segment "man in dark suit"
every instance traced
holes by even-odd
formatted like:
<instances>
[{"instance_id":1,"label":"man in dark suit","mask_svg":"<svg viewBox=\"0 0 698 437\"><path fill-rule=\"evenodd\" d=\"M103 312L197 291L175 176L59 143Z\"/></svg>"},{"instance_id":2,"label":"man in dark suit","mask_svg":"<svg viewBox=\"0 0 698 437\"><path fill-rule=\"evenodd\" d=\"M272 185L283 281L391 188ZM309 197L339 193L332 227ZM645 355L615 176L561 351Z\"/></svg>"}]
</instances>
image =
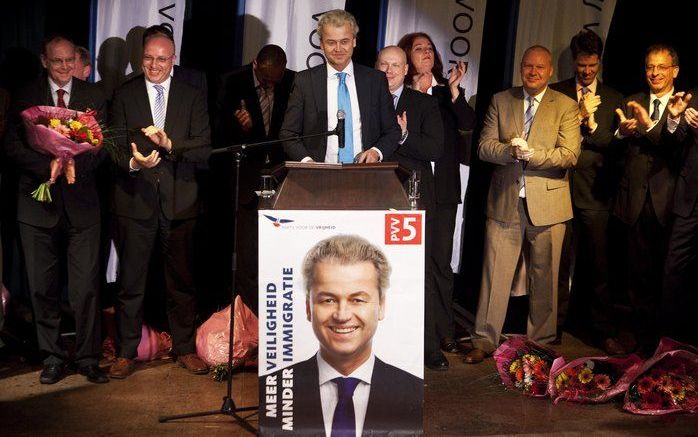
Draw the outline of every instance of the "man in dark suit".
<instances>
[{"instance_id":1,"label":"man in dark suit","mask_svg":"<svg viewBox=\"0 0 698 437\"><path fill-rule=\"evenodd\" d=\"M558 303L558 333L561 333L567 312L570 294L569 275L562 275L563 270L571 271L571 263L575 263L572 291L574 305L588 306L588 320L593 341L611 355L622 354L626 352L616 339L617 326L611 311L613 307L612 294L609 287L608 248L608 226L611 196L613 190L611 170L613 166L606 162L606 156L617 126L615 112L622 102L622 95L597 79L603 47L603 42L597 34L589 30L582 30L571 39L570 47L575 65L575 77L551 85L552 88L579 102L581 124L582 150L576 166L571 172L571 186L574 215L572 226L567 226L566 233L574 233L564 240L574 242L563 247Z\"/></svg>"},{"instance_id":2,"label":"man in dark suit","mask_svg":"<svg viewBox=\"0 0 698 437\"><path fill-rule=\"evenodd\" d=\"M665 45L653 45L648 48L645 59L646 80L650 91L635 94L624 99L623 110L618 109L620 124L616 136L621 140L625 155L624 170L618 189L613 214L624 223L627 233L628 293L634 314L635 334L640 353L650 356L657 344L656 318L662 284L662 271L664 266L671 220L672 201L677 172L675 149L670 142L663 141L662 132L667 120L667 104L674 92L674 80L679 74L678 56L673 48Z\"/></svg>"},{"instance_id":3,"label":"man in dark suit","mask_svg":"<svg viewBox=\"0 0 698 437\"><path fill-rule=\"evenodd\" d=\"M210 154L210 132L208 116L201 90L171 76L175 53L174 41L171 34L157 34L144 41L143 74L133 78L115 92L111 116L112 128L119 133L116 181L112 202L116 225L115 244L120 262L116 315L118 331L118 358L109 371L112 378L124 378L132 374L142 327L143 300L150 257L157 240L164 265L169 326L178 363L193 373L207 373L207 366L195 353L195 328L196 300L193 276L193 233L199 209L198 200L197 165L206 163Z\"/></svg>"},{"instance_id":4,"label":"man in dark suit","mask_svg":"<svg viewBox=\"0 0 698 437\"><path fill-rule=\"evenodd\" d=\"M385 161L397 161L408 169L418 172L420 179L420 199L422 208L426 211L426 228L425 265L426 275L425 288L433 287L431 279L436 269L432 248L434 232L439 232L434 227L436 222L434 216L436 201L434 178L431 162L438 161L444 151L444 131L441 112L436 97L405 87L404 82L408 69L406 54L402 49L396 46L387 46L380 51L376 64L376 68L386 73L390 92L394 97L397 121L401 129L401 139L398 149L391 155ZM440 336L437 332L436 322L439 303L434 301L435 293L425 291L425 363L430 366L429 356L440 355Z\"/></svg>"},{"instance_id":5,"label":"man in dark suit","mask_svg":"<svg viewBox=\"0 0 698 437\"><path fill-rule=\"evenodd\" d=\"M402 435L422 435L422 419L423 380L407 372L382 361L373 353L372 340L385 310L385 290L389 287L390 266L384 254L365 239L351 235L338 235L318 242L306 255L303 266L303 274L306 285L306 312L320 345L320 351L311 358L261 378L260 387L275 386L279 395L288 387L292 387L292 429L284 428L286 412L274 419L266 415L261 425L262 432L269 435L281 433L342 436L395 434Z\"/></svg>"},{"instance_id":6,"label":"man in dark suit","mask_svg":"<svg viewBox=\"0 0 698 437\"><path fill-rule=\"evenodd\" d=\"M394 115L394 108L387 86L385 75L373 69L353 63L351 57L355 46L358 27L353 16L343 10L332 10L322 15L318 22L318 33L327 64L323 64L301 72L296 75L289 102L279 136L282 139L325 132L337 125L337 113L341 110L345 115L345 139L343 148L339 148L337 136L312 138L304 140L290 140L283 145L290 160L341 163L370 163L380 161L394 152L400 139L400 130Z\"/></svg>"},{"instance_id":7,"label":"man in dark suit","mask_svg":"<svg viewBox=\"0 0 698 437\"><path fill-rule=\"evenodd\" d=\"M40 378L41 384L53 384L60 380L64 374L68 353L60 339L61 258L66 257L70 304L75 314L76 330L76 345L75 360L81 373L91 382L100 383L109 381L97 366L101 354L98 273L98 254L100 234L100 206L94 178L94 170L105 155L104 148L97 153L86 152L75 157L76 181L70 185L64 177L59 176L51 187L53 201L49 203L40 202L32 198L32 192L40 184L50 179L51 169L59 165L59 160L37 152L25 143L24 131L19 115L21 111L36 105L60 106L83 111L89 108L96 111L98 120L103 117L104 97L96 87L72 76L76 56L74 43L67 39L59 36L47 39L40 58L48 74L35 83L18 93L13 112L13 124L8 132L5 152L20 170L17 213L36 325L39 349L47 355Z\"/></svg>"},{"instance_id":8,"label":"man in dark suit","mask_svg":"<svg viewBox=\"0 0 698 437\"><path fill-rule=\"evenodd\" d=\"M228 75L225 79L220 102L220 111L218 119L219 145L224 146L243 143L261 142L278 139L281 125L288 103L290 91L295 72L286 69L286 53L277 45L267 45L262 48L253 62ZM258 198L254 191L260 189L260 177L263 171L271 169L284 161L283 147L279 144L246 149L240 168L239 207L237 228L238 258L236 285L238 292L247 305L256 313L258 304L258 235L257 216ZM231 156L220 160L215 165L224 170L228 181L236 179L230 170L235 166Z\"/></svg>"},{"instance_id":9,"label":"man in dark suit","mask_svg":"<svg viewBox=\"0 0 698 437\"><path fill-rule=\"evenodd\" d=\"M696 260L698 256L698 188L698 100L696 96L698 89L694 89L690 94L681 92L674 94L667 104L669 114L663 135L678 146L682 164L676 183L673 206L673 221L664 271L661 311L658 318L661 334L693 344L698 342L695 326L698 305L696 289L697 278L696 273Z\"/></svg>"}]
</instances>

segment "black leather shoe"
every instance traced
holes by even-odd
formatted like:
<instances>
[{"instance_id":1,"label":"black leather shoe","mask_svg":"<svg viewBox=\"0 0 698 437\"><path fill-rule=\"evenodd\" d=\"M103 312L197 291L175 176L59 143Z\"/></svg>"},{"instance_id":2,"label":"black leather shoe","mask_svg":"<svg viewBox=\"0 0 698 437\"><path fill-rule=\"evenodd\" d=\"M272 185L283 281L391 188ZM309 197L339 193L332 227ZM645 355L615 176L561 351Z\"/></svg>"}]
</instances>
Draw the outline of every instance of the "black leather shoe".
<instances>
[{"instance_id":1,"label":"black leather shoe","mask_svg":"<svg viewBox=\"0 0 698 437\"><path fill-rule=\"evenodd\" d=\"M43 369L40 375L40 384L54 384L61 380L65 373L65 365L62 363L58 364L46 364Z\"/></svg>"},{"instance_id":2,"label":"black leather shoe","mask_svg":"<svg viewBox=\"0 0 698 437\"><path fill-rule=\"evenodd\" d=\"M454 340L450 338L445 338L441 341L440 346L441 350L448 353L457 353L461 352L461 350L457 342Z\"/></svg>"},{"instance_id":3,"label":"black leather shoe","mask_svg":"<svg viewBox=\"0 0 698 437\"><path fill-rule=\"evenodd\" d=\"M434 355L429 359L425 360L425 366L431 370L440 371L445 371L449 369L449 363L445 356L440 352Z\"/></svg>"},{"instance_id":4,"label":"black leather shoe","mask_svg":"<svg viewBox=\"0 0 698 437\"><path fill-rule=\"evenodd\" d=\"M109 379L103 371L95 364L91 364L79 368L78 373L86 377L87 380L93 383L100 384L109 382Z\"/></svg>"}]
</instances>

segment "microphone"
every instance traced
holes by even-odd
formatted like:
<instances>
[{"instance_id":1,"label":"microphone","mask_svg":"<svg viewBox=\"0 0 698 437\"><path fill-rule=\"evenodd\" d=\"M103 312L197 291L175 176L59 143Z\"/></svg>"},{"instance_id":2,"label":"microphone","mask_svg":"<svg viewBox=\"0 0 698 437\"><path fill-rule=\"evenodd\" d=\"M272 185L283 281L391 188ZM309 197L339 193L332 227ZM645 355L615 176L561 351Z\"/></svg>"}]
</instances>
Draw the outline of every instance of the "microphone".
<instances>
[{"instance_id":1,"label":"microphone","mask_svg":"<svg viewBox=\"0 0 698 437\"><path fill-rule=\"evenodd\" d=\"M335 129L335 133L338 137L338 147L341 149L345 147L345 112L341 109L337 111L337 125Z\"/></svg>"}]
</instances>

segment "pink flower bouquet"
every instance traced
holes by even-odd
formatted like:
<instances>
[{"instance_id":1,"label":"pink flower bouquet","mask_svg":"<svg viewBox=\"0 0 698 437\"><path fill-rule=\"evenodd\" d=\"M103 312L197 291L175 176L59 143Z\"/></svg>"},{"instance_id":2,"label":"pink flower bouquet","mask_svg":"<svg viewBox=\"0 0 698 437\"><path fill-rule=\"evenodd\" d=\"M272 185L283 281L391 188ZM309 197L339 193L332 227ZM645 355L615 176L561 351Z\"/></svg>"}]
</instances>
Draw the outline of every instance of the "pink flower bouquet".
<instances>
[{"instance_id":1,"label":"pink flower bouquet","mask_svg":"<svg viewBox=\"0 0 698 437\"><path fill-rule=\"evenodd\" d=\"M663 338L660 343L655 355L644 363L635 379L631 383L626 393L623 408L635 414L650 415L661 415L684 412L695 413L698 409L698 392L696 387L698 380L698 351L695 347L677 342L668 338Z\"/></svg>"},{"instance_id":2,"label":"pink flower bouquet","mask_svg":"<svg viewBox=\"0 0 698 437\"><path fill-rule=\"evenodd\" d=\"M224 309L214 314L198 328L196 339L197 354L210 366L215 366L227 363L229 350L230 325L230 305ZM256 364L256 355L258 343L258 319L242 301L238 295L235 300L234 317L233 366L234 368L244 364Z\"/></svg>"},{"instance_id":3,"label":"pink flower bouquet","mask_svg":"<svg viewBox=\"0 0 698 437\"><path fill-rule=\"evenodd\" d=\"M553 361L560 355L554 351L528 339L524 336L513 336L499 346L493 355L502 382L509 388L520 391L525 395L536 397L546 397L550 370Z\"/></svg>"},{"instance_id":4,"label":"pink flower bouquet","mask_svg":"<svg viewBox=\"0 0 698 437\"><path fill-rule=\"evenodd\" d=\"M52 166L50 180L42 184L31 195L36 199L43 202L51 202L50 187L59 175L64 174L69 184L75 183L75 167L73 158L81 153L98 150L103 142L103 133L93 111L83 112L65 108L46 106L33 106L21 112L21 116L25 126L27 143L38 152L52 156L59 159L59 166Z\"/></svg>"},{"instance_id":5,"label":"pink flower bouquet","mask_svg":"<svg viewBox=\"0 0 698 437\"><path fill-rule=\"evenodd\" d=\"M631 381L635 379L642 365L642 360L634 354L624 358L600 357L590 357L580 358L566 363L563 357L557 358L552 364L548 386L548 393L556 404L561 400L589 403L599 403L607 401L627 390Z\"/></svg>"}]
</instances>

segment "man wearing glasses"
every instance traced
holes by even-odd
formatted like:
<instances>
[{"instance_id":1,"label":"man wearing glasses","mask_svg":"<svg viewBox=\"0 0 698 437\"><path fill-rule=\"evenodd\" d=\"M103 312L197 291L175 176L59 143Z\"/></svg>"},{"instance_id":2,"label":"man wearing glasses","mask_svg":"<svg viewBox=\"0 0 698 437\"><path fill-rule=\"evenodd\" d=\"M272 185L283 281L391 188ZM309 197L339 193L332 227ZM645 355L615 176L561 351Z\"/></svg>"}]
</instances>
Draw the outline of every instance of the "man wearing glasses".
<instances>
[{"instance_id":1,"label":"man wearing glasses","mask_svg":"<svg viewBox=\"0 0 698 437\"><path fill-rule=\"evenodd\" d=\"M109 373L112 378L125 378L133 372L142 326L143 305L149 261L158 240L157 251L162 255L167 293L167 311L173 346L179 365L196 374L207 373L207 367L195 352L195 327L196 301L193 274L193 232L199 209L196 165L206 163L210 154L210 126L203 92L171 74L175 58L175 45L171 33L157 33L144 39L143 74L135 77L117 89L114 96L111 119L119 150L112 208L115 215L116 230L115 243L120 262L116 315L118 328L118 356Z\"/></svg>"},{"instance_id":2,"label":"man wearing glasses","mask_svg":"<svg viewBox=\"0 0 698 437\"><path fill-rule=\"evenodd\" d=\"M634 331L640 354L650 356L656 347L657 337L655 317L662 285L662 271L667 249L672 204L677 168L672 143L664 140L661 134L667 120L667 105L674 92L674 83L679 71L678 55L672 47L664 45L654 45L647 48L645 60L646 80L650 91L635 94L625 99L623 109L616 110L620 122L616 137L621 140L624 153L624 170L618 189L613 214L625 224L627 235L628 294L634 313Z\"/></svg>"},{"instance_id":3,"label":"man wearing glasses","mask_svg":"<svg viewBox=\"0 0 698 437\"><path fill-rule=\"evenodd\" d=\"M39 153L26 144L19 112L36 105L56 106L83 111L90 109L95 110L97 120L103 120L104 97L97 87L72 76L76 59L75 44L63 36L53 36L45 41L40 59L47 73L25 89L19 91L13 107L11 123L6 143L6 154L20 172L18 184L17 214L37 332L38 345L45 357L40 379L41 384L54 384L63 378L70 357L60 338L61 311L60 304L63 281L61 280L62 262L66 263L70 305L75 314L76 340L74 361L80 373L93 383L109 382L98 366L101 351L99 313L98 255L100 231L100 205L94 177L96 167L105 156L103 148L99 153L84 153L75 157L76 181L70 185L61 174L51 186L52 203L40 202L32 198L32 192L40 184L49 180L52 169L60 165L58 159Z\"/></svg>"}]
</instances>

